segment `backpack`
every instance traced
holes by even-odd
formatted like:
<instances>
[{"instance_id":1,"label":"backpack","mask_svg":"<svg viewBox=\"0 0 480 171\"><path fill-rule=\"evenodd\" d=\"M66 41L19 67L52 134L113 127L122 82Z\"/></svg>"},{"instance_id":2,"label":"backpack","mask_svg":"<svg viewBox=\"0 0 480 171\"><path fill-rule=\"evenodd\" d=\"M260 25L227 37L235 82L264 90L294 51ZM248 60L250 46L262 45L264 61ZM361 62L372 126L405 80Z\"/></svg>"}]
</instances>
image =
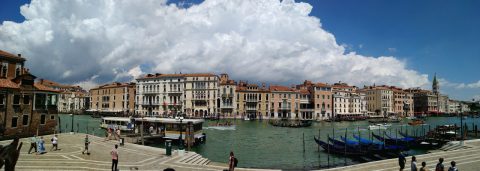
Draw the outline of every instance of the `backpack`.
<instances>
[{"instance_id":1,"label":"backpack","mask_svg":"<svg viewBox=\"0 0 480 171\"><path fill-rule=\"evenodd\" d=\"M51 139L52 143L54 140L52 137Z\"/></svg>"},{"instance_id":2,"label":"backpack","mask_svg":"<svg viewBox=\"0 0 480 171\"><path fill-rule=\"evenodd\" d=\"M237 158L234 158L234 167L237 167L238 162Z\"/></svg>"}]
</instances>

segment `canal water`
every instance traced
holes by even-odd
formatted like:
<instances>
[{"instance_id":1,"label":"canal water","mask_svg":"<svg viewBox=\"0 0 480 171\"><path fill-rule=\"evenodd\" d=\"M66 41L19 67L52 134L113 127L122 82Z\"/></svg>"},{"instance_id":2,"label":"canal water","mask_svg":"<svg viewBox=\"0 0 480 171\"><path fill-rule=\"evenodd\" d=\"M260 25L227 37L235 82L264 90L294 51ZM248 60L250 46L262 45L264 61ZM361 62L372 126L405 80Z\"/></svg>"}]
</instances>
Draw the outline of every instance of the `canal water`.
<instances>
[{"instance_id":1,"label":"canal water","mask_svg":"<svg viewBox=\"0 0 480 171\"><path fill-rule=\"evenodd\" d=\"M347 165L354 164L359 162L341 156L329 155L322 149L318 147L313 138L315 136L320 136L322 140L326 141L328 136L338 138L345 135L345 131L348 137L352 139L352 133L359 134L363 137L368 138L370 133L367 121L346 122L314 122L311 127L305 128L293 128L273 127L266 121L254 121L232 120L236 126L236 130L224 130L210 129L208 125L213 125L217 121L205 121L203 132L207 134L207 142L191 149L214 162L228 163L228 156L230 151L234 152L239 161L239 167L256 168L266 168L290 170L304 170ZM456 117L431 117L426 120L427 124L416 126L408 126L406 119L399 123L392 123L392 126L385 133L395 138L397 131L408 129L409 134L423 135L423 132L428 132L428 129L433 129L436 125L455 124L460 125L460 118ZM99 136L105 136L105 131L99 128L100 122L100 118L93 118L87 115L75 115L73 127L75 132L92 133ZM71 132L71 115L60 115L60 125L59 129L63 132ZM468 118L463 120L471 130L472 123L479 124L480 118ZM420 154L426 151L412 150L408 154ZM163 144L153 144L149 146L159 147L163 147ZM372 131L383 136L383 132L378 133L378 129Z\"/></svg>"}]
</instances>

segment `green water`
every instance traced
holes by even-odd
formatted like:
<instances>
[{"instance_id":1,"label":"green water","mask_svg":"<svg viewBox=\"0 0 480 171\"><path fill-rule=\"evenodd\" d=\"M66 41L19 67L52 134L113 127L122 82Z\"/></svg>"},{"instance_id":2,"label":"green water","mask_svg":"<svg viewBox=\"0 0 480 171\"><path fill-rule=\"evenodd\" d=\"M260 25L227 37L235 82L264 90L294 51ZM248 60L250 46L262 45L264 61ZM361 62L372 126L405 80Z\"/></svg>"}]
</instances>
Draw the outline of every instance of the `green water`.
<instances>
[{"instance_id":1,"label":"green water","mask_svg":"<svg viewBox=\"0 0 480 171\"><path fill-rule=\"evenodd\" d=\"M370 125L367 121L347 122L339 122L333 123L323 122L313 123L312 127L304 128L290 128L274 127L269 125L267 121L247 121L237 120L233 122L237 125L236 130L223 130L207 129L208 125L217 121L205 121L203 132L207 134L207 140L205 144L202 144L192 149L212 161L216 162L227 163L228 159L228 155L230 151L234 152L239 161L239 167L257 168L264 168L300 170L315 169L322 167L333 166L342 166L345 164L353 164L358 162L344 157L332 155L328 155L320 147L320 152L313 138L319 135L319 129L321 139L326 140L328 135L338 137L345 134L345 129L347 129L347 134L351 138L353 132L359 133L364 137L368 137L370 132L366 128ZM432 130L436 125L453 124L460 125L460 119L453 117L434 117L426 119L427 125L419 126L407 126L408 119L398 123L392 123L392 127L385 131L389 134L394 137L396 131L408 129L410 134L416 131L418 135L423 134L423 130L428 133L429 125ZM79 123L78 127L80 132L86 132L88 124L90 134L93 130L97 136L105 136L104 130L99 129L100 119L84 115L80 116L75 116L74 123L74 130L77 130L77 122ZM71 115L61 115L62 131L71 131ZM479 125L480 119L476 118L463 119L470 129L473 122ZM424 153L424 151L409 151L410 154L417 154ZM153 144L150 146L163 147L163 144ZM377 135L383 133L376 130Z\"/></svg>"}]
</instances>

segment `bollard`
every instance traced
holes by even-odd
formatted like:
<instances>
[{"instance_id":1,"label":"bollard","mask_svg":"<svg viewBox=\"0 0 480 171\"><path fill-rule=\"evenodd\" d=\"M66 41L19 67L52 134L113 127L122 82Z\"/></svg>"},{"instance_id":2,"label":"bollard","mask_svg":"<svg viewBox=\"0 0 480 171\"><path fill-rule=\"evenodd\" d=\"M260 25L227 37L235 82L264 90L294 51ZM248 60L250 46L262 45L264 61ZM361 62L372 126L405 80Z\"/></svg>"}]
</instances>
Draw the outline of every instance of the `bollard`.
<instances>
[{"instance_id":1,"label":"bollard","mask_svg":"<svg viewBox=\"0 0 480 171\"><path fill-rule=\"evenodd\" d=\"M477 129L477 125L475 125L474 128L475 133L475 137L477 137L478 130Z\"/></svg>"}]
</instances>

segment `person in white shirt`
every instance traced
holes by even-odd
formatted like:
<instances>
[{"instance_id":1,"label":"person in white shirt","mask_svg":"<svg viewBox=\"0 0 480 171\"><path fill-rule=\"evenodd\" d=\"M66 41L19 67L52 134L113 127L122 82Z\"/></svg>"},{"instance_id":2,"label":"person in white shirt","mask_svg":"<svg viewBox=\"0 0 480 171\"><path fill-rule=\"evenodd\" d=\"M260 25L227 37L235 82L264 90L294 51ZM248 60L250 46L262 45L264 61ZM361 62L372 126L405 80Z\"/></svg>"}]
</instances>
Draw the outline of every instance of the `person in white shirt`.
<instances>
[{"instance_id":1,"label":"person in white shirt","mask_svg":"<svg viewBox=\"0 0 480 171\"><path fill-rule=\"evenodd\" d=\"M51 139L52 143L52 147L50 151L51 151L55 148L54 152L55 151L59 150L58 149L58 140L57 135L53 135L55 136Z\"/></svg>"},{"instance_id":2,"label":"person in white shirt","mask_svg":"<svg viewBox=\"0 0 480 171\"><path fill-rule=\"evenodd\" d=\"M416 157L414 156L412 156L412 157L411 161L412 159L411 163L411 171L418 171L416 161Z\"/></svg>"}]
</instances>

